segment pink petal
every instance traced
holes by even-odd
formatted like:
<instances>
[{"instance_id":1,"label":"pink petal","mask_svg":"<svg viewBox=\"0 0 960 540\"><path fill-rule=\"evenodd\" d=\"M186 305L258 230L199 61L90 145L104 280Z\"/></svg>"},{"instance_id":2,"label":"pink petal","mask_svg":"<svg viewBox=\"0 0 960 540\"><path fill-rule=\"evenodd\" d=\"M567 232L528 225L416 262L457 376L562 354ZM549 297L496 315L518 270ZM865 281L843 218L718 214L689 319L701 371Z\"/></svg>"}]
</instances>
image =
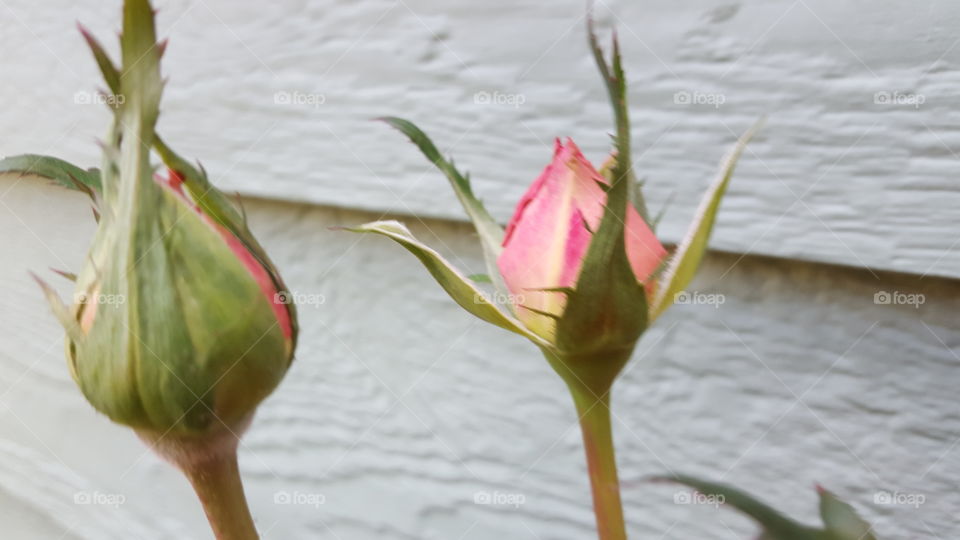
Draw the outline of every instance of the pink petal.
<instances>
[{"instance_id":1,"label":"pink petal","mask_svg":"<svg viewBox=\"0 0 960 540\"><path fill-rule=\"evenodd\" d=\"M530 187L519 203L507 228L498 267L518 309L518 315L528 327L546 337L553 337L554 320L535 311L561 315L566 300L562 293L548 292L539 289L575 286L593 233L599 225L605 210L606 194L599 184L607 182L584 156L570 138L564 143L557 139L552 161ZM639 281L645 281L660 264L666 251L632 205L628 209L625 237L628 258Z\"/></svg>"},{"instance_id":2,"label":"pink petal","mask_svg":"<svg viewBox=\"0 0 960 540\"><path fill-rule=\"evenodd\" d=\"M647 282L650 277L658 268L668 253L656 236L636 210L634 206L629 205L625 233L625 239L627 255L633 271L639 282ZM648 292L652 290L654 282L647 283Z\"/></svg>"}]
</instances>

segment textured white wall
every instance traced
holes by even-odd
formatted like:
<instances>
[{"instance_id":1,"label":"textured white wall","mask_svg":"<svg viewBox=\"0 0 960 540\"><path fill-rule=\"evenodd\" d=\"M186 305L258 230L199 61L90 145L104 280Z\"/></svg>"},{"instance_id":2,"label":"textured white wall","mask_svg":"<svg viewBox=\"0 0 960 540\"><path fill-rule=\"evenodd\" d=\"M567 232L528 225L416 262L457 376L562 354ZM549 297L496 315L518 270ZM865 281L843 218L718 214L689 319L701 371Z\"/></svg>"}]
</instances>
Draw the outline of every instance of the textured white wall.
<instances>
[{"instance_id":1,"label":"textured white wall","mask_svg":"<svg viewBox=\"0 0 960 540\"><path fill-rule=\"evenodd\" d=\"M639 174L650 180L649 193L654 210L676 195L662 228L668 238L678 239L725 148L762 114L770 114L768 127L749 150L728 198L715 245L723 249L960 278L960 250L950 250L960 193L955 187L960 149L959 49L954 29L960 26L960 4L945 1L917 4L892 0L773 0L717 4L709 0L597 0L604 29L618 25L630 79ZM171 37L165 67L170 79L162 128L173 145L201 158L226 187L261 196L449 218L461 217L452 194L428 182L429 165L398 136L369 118L398 113L420 122L441 145L474 173L478 190L498 217L507 218L516 198L549 158L553 137L572 135L595 161L609 151L610 111L586 45L583 0L494 0L486 2L421 0L309 1L159 0L161 34ZM18 134L0 141L0 155L49 148L78 161L95 162L97 149L89 141L103 132L107 116L100 106L74 103L103 85L73 25L79 19L106 39L119 27L117 1L51 0L3 0L0 45L6 59L0 89L0 132ZM322 107L277 104L277 91L326 99ZM523 105L476 103L477 94L520 99ZM686 92L692 101L725 101L719 106L675 103L675 94ZM878 92L891 97L890 103L874 103Z\"/></svg>"},{"instance_id":2,"label":"textured white wall","mask_svg":"<svg viewBox=\"0 0 960 540\"><path fill-rule=\"evenodd\" d=\"M385 239L331 232L327 226L368 221L377 215L254 200L246 203L253 225L298 295L323 295L323 305L301 307L302 341L295 365L280 389L263 407L241 450L241 463L253 509L266 538L397 539L583 539L591 535L588 485L572 406L558 378L527 342L476 320L455 306L407 253ZM648 332L615 392L615 429L630 528L635 538L746 538L752 527L730 510L673 504L674 488L644 483L644 476L674 470L725 479L749 489L796 516L814 519L814 482L820 482L854 503L876 526L883 538L956 538L960 458L956 393L960 331L955 320L958 283L813 265L731 255L711 255L693 289L726 296L722 306L676 306ZM206 538L205 523L185 479L152 456L130 432L95 414L69 379L63 359L61 332L26 273L51 266L77 268L93 226L82 197L26 180L20 183L0 178L0 252L5 254L0 276L0 516L5 538L127 539ZM429 220L412 228L471 272L484 267L467 226ZM527 502L518 509L473 504L476 492L522 493ZM885 491L925 495L926 503L918 508L873 505L875 493ZM921 307L875 305L876 291L925 294ZM280 491L325 496L322 506L274 504L274 495ZM74 504L77 493L123 494L120 507Z\"/></svg>"},{"instance_id":3,"label":"textured white wall","mask_svg":"<svg viewBox=\"0 0 960 540\"><path fill-rule=\"evenodd\" d=\"M589 538L592 525L578 433L564 388L534 351L519 339L475 321L448 301L412 258L386 240L329 232L326 226L372 220L385 213L429 216L405 221L472 272L483 269L467 226L441 220L462 215L444 181L402 137L367 118L398 113L416 120L476 178L477 190L500 219L547 160L552 137L572 135L597 162L606 150L609 113L585 47L582 1L282 0L271 3L221 0L159 0L161 32L172 38L164 67L170 78L161 129L184 155L200 157L220 186L262 198L247 204L254 226L297 293L324 296L325 304L301 309L304 336L295 369L258 417L240 456L254 512L267 538L398 539ZM722 307L677 306L649 332L616 392L617 434L630 529L636 538L744 538L752 527L729 510L673 504L674 488L643 483L643 476L672 469L725 479L747 488L797 516L814 518L814 482L824 483L864 511L884 538L959 538L960 428L956 394L960 365L959 284L960 265L956 230L960 62L960 6L951 2L780 0L718 4L704 0L604 1L597 10L604 28L618 25L631 78L638 163L655 210L676 193L662 232L676 240L724 148L761 113L771 115L767 127L742 160L712 243L730 254L712 254L694 288L726 296ZM93 226L82 198L30 181L2 177L0 189L0 538L206 538L206 524L184 479L150 455L132 435L95 414L69 379L62 357L62 338L26 271L80 267ZM45 151L92 166L107 117L101 107L81 103L102 85L72 23L79 19L105 39L118 27L118 1L2 0L0 4L0 155ZM522 493L527 502L518 509L475 505L475 493ZM921 307L876 305L879 291L925 294ZM921 507L872 505L880 491L924 495ZM282 491L326 497L321 506L274 504ZM277 91L325 100L319 107L276 103ZM76 504L77 493L103 503L122 494L123 505ZM723 104L677 104L676 93ZM477 96L517 101L521 105L477 103Z\"/></svg>"}]
</instances>

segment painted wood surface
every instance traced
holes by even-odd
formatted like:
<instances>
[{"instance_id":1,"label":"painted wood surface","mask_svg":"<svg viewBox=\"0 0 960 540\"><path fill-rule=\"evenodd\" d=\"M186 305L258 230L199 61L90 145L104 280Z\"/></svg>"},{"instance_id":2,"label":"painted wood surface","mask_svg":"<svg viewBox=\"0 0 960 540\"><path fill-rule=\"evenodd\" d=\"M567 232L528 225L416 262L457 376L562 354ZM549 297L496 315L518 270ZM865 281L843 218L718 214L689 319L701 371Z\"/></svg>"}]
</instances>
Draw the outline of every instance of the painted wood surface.
<instances>
[{"instance_id":1,"label":"painted wood surface","mask_svg":"<svg viewBox=\"0 0 960 540\"><path fill-rule=\"evenodd\" d=\"M903 3L890 0L781 0L717 3L704 0L605 0L596 7L602 30L618 27L630 77L638 171L648 179L650 205L657 210L673 199L661 229L666 239L679 239L718 160L737 135L764 113L770 117L766 128L745 156L722 212L713 245L718 249L928 275L960 277L957 228L960 106L956 90L960 81L960 6L954 2ZM477 188L496 216L506 221L517 198L549 159L553 137L573 136L596 162L606 154L611 117L585 45L582 0L485 2L413 0L235 2L228 0L159 0L161 33L171 37L165 70L170 77L162 129L179 150L202 159L222 186L257 196L446 219L463 217L443 179L397 134L369 118L395 113L416 120L463 166L474 172ZM89 0L5 0L0 6L4 76L0 82L0 154L46 151L93 165L107 114L95 104L98 75L72 24L79 19L103 37L118 27L118 3Z\"/></svg>"},{"instance_id":2,"label":"painted wood surface","mask_svg":"<svg viewBox=\"0 0 960 540\"><path fill-rule=\"evenodd\" d=\"M294 367L278 391L265 404L243 442L241 464L253 510L265 539L397 540L584 539L593 534L586 475L572 406L558 377L524 340L475 320L451 303L411 256L387 240L327 230L330 225L359 223L377 217L371 213L253 200L246 203L253 227L301 301L302 342ZM728 509L685 503L686 492L645 482L647 476L675 469L739 484L799 518L815 521L815 483L823 484L854 504L875 525L880 538L957 538L960 473L957 402L960 332L955 315L960 288L957 282L754 257L714 254L691 288L690 303L673 307L644 338L614 395L615 427L631 538L751 538L752 525ZM131 433L93 412L69 378L62 353L62 333L26 272L41 272L69 296L69 287L45 268L78 268L94 226L84 198L32 181L1 177L0 188L0 520L3 539L208 539L205 522L185 479L149 453ZM465 225L431 220L408 220L414 232L472 273L483 268L479 250ZM923 505L883 504L886 494L923 495ZM898 303L905 295L923 295L917 306Z\"/></svg>"}]
</instances>

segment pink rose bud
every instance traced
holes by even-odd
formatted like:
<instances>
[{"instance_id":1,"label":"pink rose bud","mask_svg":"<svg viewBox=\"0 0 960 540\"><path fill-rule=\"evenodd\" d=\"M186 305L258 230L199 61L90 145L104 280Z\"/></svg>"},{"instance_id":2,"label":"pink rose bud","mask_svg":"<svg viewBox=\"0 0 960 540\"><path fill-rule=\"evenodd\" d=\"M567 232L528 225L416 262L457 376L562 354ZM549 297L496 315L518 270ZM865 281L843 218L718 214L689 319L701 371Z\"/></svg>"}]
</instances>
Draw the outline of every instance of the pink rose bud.
<instances>
[{"instance_id":1,"label":"pink rose bud","mask_svg":"<svg viewBox=\"0 0 960 540\"><path fill-rule=\"evenodd\" d=\"M584 257L604 214L607 194L603 186L608 186L610 182L594 168L570 138L564 143L557 138L553 160L535 181L521 200L506 230L502 252L497 261L500 272L509 290L517 315L529 329L548 340L553 341L557 317L562 317L567 295L554 289L575 288ZM639 283L646 283L668 253L635 208L631 204L626 212L625 243L630 265ZM652 282L648 286L648 297L652 292Z\"/></svg>"},{"instance_id":2,"label":"pink rose bud","mask_svg":"<svg viewBox=\"0 0 960 540\"><path fill-rule=\"evenodd\" d=\"M733 167L752 131L745 135L723 163L721 171L701 203L691 227L667 263L667 253L646 222L643 198L635 193L630 156L630 125L623 67L615 37L612 62L608 62L589 23L590 44L610 97L616 122L615 155L604 175L592 166L572 141L557 141L554 159L523 196L505 232L474 194L468 175L462 174L412 122L391 116L383 119L409 137L446 176L474 226L484 254L488 275L469 278L432 249L415 238L405 226L395 221L376 221L349 230L388 236L415 255L455 302L478 318L529 339L540 348L549 363L570 388L580 418L593 494L598 536L605 540L626 539L610 422L610 390L644 332L691 280L704 254L719 205L733 171ZM507 310L477 287L487 281L498 297L508 296Z\"/></svg>"}]
</instances>

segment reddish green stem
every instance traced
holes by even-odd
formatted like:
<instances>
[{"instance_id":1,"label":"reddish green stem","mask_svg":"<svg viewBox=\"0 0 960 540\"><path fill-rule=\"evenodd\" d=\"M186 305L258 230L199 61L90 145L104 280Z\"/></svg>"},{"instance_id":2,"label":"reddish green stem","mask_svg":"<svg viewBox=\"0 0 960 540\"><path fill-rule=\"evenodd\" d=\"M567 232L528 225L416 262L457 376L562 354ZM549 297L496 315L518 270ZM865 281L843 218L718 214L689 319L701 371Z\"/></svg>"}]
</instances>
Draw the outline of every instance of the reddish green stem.
<instances>
[{"instance_id":1,"label":"reddish green stem","mask_svg":"<svg viewBox=\"0 0 960 540\"><path fill-rule=\"evenodd\" d=\"M588 390L571 388L580 421L593 496L593 503L599 540L626 540L626 535L612 435L609 404L609 391L598 397Z\"/></svg>"},{"instance_id":2,"label":"reddish green stem","mask_svg":"<svg viewBox=\"0 0 960 540\"><path fill-rule=\"evenodd\" d=\"M212 431L196 437L183 436L179 437L138 430L138 434L158 454L178 467L190 481L203 507L209 523L217 540L258 540L258 534L245 497L238 465L237 450L239 443L238 433L242 433L253 417L236 424L233 429L227 428Z\"/></svg>"},{"instance_id":3,"label":"reddish green stem","mask_svg":"<svg viewBox=\"0 0 960 540\"><path fill-rule=\"evenodd\" d=\"M245 497L238 467L236 451L214 457L209 460L182 469L191 483L202 505L215 536L219 540L257 540L259 537Z\"/></svg>"}]
</instances>

